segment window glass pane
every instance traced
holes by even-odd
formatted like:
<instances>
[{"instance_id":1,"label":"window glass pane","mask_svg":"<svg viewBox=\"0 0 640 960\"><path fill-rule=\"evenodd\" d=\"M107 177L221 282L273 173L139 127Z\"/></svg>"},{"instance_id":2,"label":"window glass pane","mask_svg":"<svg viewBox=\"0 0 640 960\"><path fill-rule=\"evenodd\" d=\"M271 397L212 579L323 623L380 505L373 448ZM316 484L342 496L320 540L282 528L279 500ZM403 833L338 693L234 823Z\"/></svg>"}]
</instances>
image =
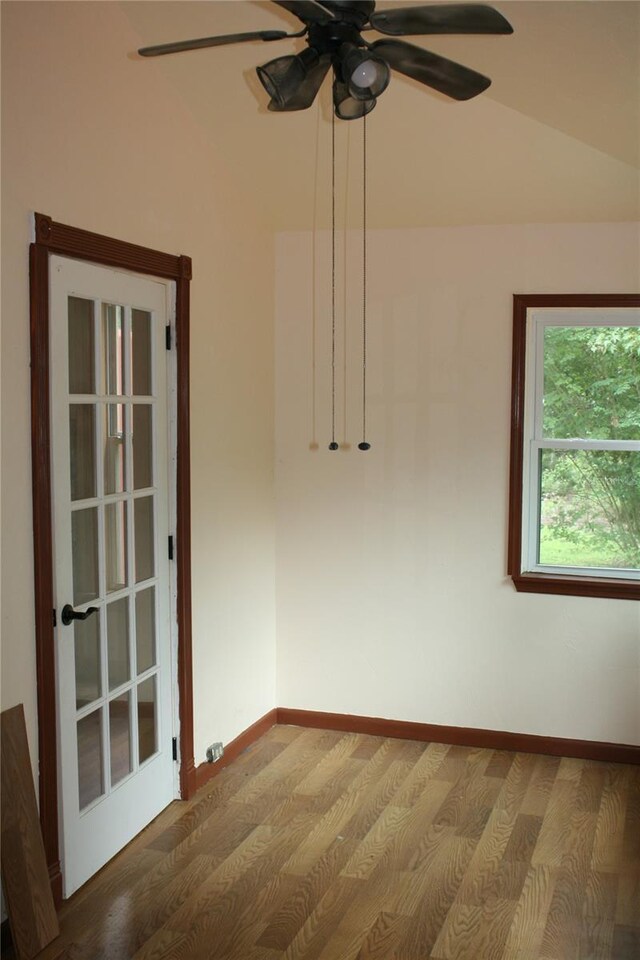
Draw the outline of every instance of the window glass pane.
<instances>
[{"instance_id":1,"label":"window glass pane","mask_svg":"<svg viewBox=\"0 0 640 960\"><path fill-rule=\"evenodd\" d=\"M136 594L136 637L137 659L137 671L138 675L144 672L155 664L155 586L141 591Z\"/></svg>"},{"instance_id":2,"label":"window glass pane","mask_svg":"<svg viewBox=\"0 0 640 960\"><path fill-rule=\"evenodd\" d=\"M78 721L77 726L79 805L81 810L104 793L102 734L102 710L99 709Z\"/></svg>"},{"instance_id":3,"label":"window glass pane","mask_svg":"<svg viewBox=\"0 0 640 960\"><path fill-rule=\"evenodd\" d=\"M136 583L154 577L154 536L153 497L144 497L134 500L135 536L135 577Z\"/></svg>"},{"instance_id":4,"label":"window glass pane","mask_svg":"<svg viewBox=\"0 0 640 960\"><path fill-rule=\"evenodd\" d=\"M544 332L544 385L543 434L545 438L566 439L639 440L640 436L640 328L630 326L558 327L546 326Z\"/></svg>"},{"instance_id":5,"label":"window glass pane","mask_svg":"<svg viewBox=\"0 0 640 960\"><path fill-rule=\"evenodd\" d=\"M120 501L113 503L105 504L105 558L106 588L108 593L117 591L125 587L127 582L127 514L125 501Z\"/></svg>"},{"instance_id":6,"label":"window glass pane","mask_svg":"<svg viewBox=\"0 0 640 960\"><path fill-rule=\"evenodd\" d=\"M113 787L131 772L132 768L131 747L130 700L130 691L127 691L109 702L110 742L110 765L111 783Z\"/></svg>"},{"instance_id":7,"label":"window glass pane","mask_svg":"<svg viewBox=\"0 0 640 960\"><path fill-rule=\"evenodd\" d=\"M541 486L539 563L546 565L634 569L640 567L640 451L567 451L545 450L541 452L540 474Z\"/></svg>"},{"instance_id":8,"label":"window glass pane","mask_svg":"<svg viewBox=\"0 0 640 960\"><path fill-rule=\"evenodd\" d=\"M153 485L152 457L153 453L152 436L152 406L148 404L134 404L133 409L133 468L134 489L139 489Z\"/></svg>"},{"instance_id":9,"label":"window glass pane","mask_svg":"<svg viewBox=\"0 0 640 960\"><path fill-rule=\"evenodd\" d=\"M72 501L96 497L95 442L96 413L94 404L73 404L69 405L70 451L70 475L71 497Z\"/></svg>"},{"instance_id":10,"label":"window glass pane","mask_svg":"<svg viewBox=\"0 0 640 960\"><path fill-rule=\"evenodd\" d=\"M100 697L102 692L101 675L100 634L100 613L93 613L86 621L75 620L73 626L74 634L76 704L78 710Z\"/></svg>"},{"instance_id":11,"label":"window glass pane","mask_svg":"<svg viewBox=\"0 0 640 960\"><path fill-rule=\"evenodd\" d=\"M124 307L105 303L102 307L104 373L105 393L111 395L121 395L125 392L124 369Z\"/></svg>"},{"instance_id":12,"label":"window glass pane","mask_svg":"<svg viewBox=\"0 0 640 960\"><path fill-rule=\"evenodd\" d=\"M99 592L98 565L98 538L97 507L72 511L72 556L74 604L81 604L96 598Z\"/></svg>"},{"instance_id":13,"label":"window glass pane","mask_svg":"<svg viewBox=\"0 0 640 960\"><path fill-rule=\"evenodd\" d=\"M139 763L142 763L156 752L157 748L156 741L156 676L154 675L138 685L137 691L138 711Z\"/></svg>"},{"instance_id":14,"label":"window glass pane","mask_svg":"<svg viewBox=\"0 0 640 960\"><path fill-rule=\"evenodd\" d=\"M109 689L110 691L128 680L130 676L129 651L129 605L128 598L124 597L107 605L107 626Z\"/></svg>"},{"instance_id":15,"label":"window glass pane","mask_svg":"<svg viewBox=\"0 0 640 960\"><path fill-rule=\"evenodd\" d=\"M95 393L94 306L94 301L75 297L68 297L68 354L69 376L69 393L74 394L91 394Z\"/></svg>"},{"instance_id":16,"label":"window glass pane","mask_svg":"<svg viewBox=\"0 0 640 960\"><path fill-rule=\"evenodd\" d=\"M151 314L146 311L133 309L132 314L132 391L134 395L146 396L152 394L152 388L151 361L152 357L151 336Z\"/></svg>"},{"instance_id":17,"label":"window glass pane","mask_svg":"<svg viewBox=\"0 0 640 960\"><path fill-rule=\"evenodd\" d=\"M125 488L125 457L126 453L125 436L125 406L121 404L107 404L104 409L104 489L105 495L123 492Z\"/></svg>"}]
</instances>

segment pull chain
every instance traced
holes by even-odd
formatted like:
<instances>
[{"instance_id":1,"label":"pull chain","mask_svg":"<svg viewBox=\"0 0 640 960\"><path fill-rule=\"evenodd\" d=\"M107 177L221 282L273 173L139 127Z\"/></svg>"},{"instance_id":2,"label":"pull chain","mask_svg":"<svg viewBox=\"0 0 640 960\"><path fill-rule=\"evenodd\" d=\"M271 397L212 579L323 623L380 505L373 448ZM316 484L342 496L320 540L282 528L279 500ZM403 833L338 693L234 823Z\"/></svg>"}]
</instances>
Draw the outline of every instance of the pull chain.
<instances>
[{"instance_id":1,"label":"pull chain","mask_svg":"<svg viewBox=\"0 0 640 960\"><path fill-rule=\"evenodd\" d=\"M367 349L367 219L367 141L366 114L363 118L363 226L362 241L363 275L362 320L362 440L358 445L359 450L369 450L371 445L366 439L366 371Z\"/></svg>"},{"instance_id":2,"label":"pull chain","mask_svg":"<svg viewBox=\"0 0 640 960\"><path fill-rule=\"evenodd\" d=\"M336 265L335 246L336 235L335 212L335 115L332 110L332 209L331 242L332 291L331 308L331 364L332 386L331 427L331 441L329 445L329 450L337 450L339 446L335 439L336 386L336 372L335 368L336 352L336 325L335 296L335 269Z\"/></svg>"}]
</instances>

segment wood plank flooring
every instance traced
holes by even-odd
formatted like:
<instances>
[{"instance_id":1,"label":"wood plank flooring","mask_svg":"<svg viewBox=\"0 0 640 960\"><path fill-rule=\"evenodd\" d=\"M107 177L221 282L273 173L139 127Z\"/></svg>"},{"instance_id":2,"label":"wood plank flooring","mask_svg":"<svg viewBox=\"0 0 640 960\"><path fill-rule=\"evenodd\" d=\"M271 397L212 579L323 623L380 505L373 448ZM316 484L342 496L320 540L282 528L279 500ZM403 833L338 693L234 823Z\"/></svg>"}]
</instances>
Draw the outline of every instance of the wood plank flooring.
<instances>
[{"instance_id":1,"label":"wood plank flooring","mask_svg":"<svg viewBox=\"0 0 640 960\"><path fill-rule=\"evenodd\" d=\"M188 802L173 804L61 909L61 939L41 954L42 960L324 960L640 960L640 767L406 741L277 725Z\"/></svg>"}]
</instances>

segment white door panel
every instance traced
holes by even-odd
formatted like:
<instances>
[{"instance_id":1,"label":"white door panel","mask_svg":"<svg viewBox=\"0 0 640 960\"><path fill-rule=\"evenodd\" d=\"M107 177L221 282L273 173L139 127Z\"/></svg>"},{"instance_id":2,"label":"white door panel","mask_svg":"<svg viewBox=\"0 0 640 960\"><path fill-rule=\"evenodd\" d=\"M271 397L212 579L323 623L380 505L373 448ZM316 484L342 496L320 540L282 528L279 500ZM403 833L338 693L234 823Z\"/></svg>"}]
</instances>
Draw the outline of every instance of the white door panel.
<instances>
[{"instance_id":1,"label":"white door panel","mask_svg":"<svg viewBox=\"0 0 640 960\"><path fill-rule=\"evenodd\" d=\"M166 325L169 321L171 284L60 257L51 257L50 288L55 591L57 618L57 694L64 895L69 896L167 805L174 797L172 742L172 683L169 564L167 549L169 530L169 480Z\"/></svg>"}]
</instances>

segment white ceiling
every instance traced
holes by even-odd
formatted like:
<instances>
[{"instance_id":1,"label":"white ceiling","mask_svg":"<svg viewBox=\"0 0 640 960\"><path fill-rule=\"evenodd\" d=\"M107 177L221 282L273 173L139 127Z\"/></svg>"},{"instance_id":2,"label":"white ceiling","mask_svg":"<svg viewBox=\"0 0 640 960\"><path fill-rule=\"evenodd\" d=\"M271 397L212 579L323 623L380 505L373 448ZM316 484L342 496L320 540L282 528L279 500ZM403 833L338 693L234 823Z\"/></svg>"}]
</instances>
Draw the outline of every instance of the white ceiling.
<instances>
[{"instance_id":1,"label":"white ceiling","mask_svg":"<svg viewBox=\"0 0 640 960\"><path fill-rule=\"evenodd\" d=\"M452 224L632 220L640 217L640 3L633 0L513 0L493 4L513 23L513 36L408 38L415 42L487 74L494 81L488 91L473 100L458 104L396 73L367 122L369 150L369 224L386 227ZM180 93L189 111L210 137L216 156L215 176L234 177L253 201L260 216L279 229L326 225L329 211L331 129L329 80L325 81L317 102L309 111L276 115L266 112L267 97L254 74L256 65L303 48L302 40L285 40L269 44L257 42L195 51L138 62L139 70L158 71ZM299 29L297 19L267 0L222 0L151 2L122 2L121 7L143 45L217 34L266 29ZM336 122L338 196L350 223L358 223L361 186L362 123Z\"/></svg>"}]
</instances>

